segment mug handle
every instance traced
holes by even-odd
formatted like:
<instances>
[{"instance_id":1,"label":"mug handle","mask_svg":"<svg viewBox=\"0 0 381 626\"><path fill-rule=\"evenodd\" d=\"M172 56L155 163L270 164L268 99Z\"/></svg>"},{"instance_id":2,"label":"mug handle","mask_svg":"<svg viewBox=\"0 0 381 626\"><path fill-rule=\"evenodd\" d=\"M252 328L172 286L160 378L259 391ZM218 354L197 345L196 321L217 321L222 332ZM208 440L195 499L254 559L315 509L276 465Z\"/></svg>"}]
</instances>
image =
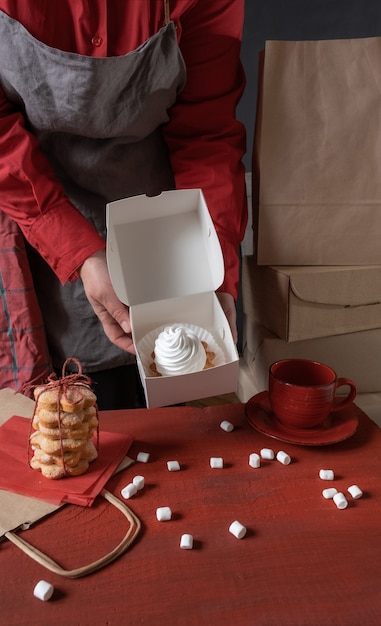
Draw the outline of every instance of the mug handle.
<instances>
[{"instance_id":1,"label":"mug handle","mask_svg":"<svg viewBox=\"0 0 381 626\"><path fill-rule=\"evenodd\" d=\"M335 403L332 409L333 412L342 410L352 404L357 394L357 389L355 383L351 379L345 378L338 378L336 384L336 389L341 386L345 386L346 385L350 387L350 389L347 396L341 399L337 396L335 396Z\"/></svg>"}]
</instances>

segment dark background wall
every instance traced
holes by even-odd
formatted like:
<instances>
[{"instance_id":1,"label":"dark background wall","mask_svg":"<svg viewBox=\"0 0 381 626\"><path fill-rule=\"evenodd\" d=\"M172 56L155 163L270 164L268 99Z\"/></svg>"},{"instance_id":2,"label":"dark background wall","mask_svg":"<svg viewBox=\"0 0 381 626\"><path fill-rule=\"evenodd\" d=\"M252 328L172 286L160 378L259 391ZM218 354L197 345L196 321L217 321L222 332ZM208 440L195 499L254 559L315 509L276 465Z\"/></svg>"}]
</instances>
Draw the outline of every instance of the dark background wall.
<instances>
[{"instance_id":1,"label":"dark background wall","mask_svg":"<svg viewBox=\"0 0 381 626\"><path fill-rule=\"evenodd\" d=\"M242 48L242 58L246 73L247 86L237 112L239 118L247 127L247 151L244 162L247 171L251 171L251 155L255 115L258 54L264 47L266 40L297 40L351 38L381 36L381 0L246 0L244 34Z\"/></svg>"}]
</instances>

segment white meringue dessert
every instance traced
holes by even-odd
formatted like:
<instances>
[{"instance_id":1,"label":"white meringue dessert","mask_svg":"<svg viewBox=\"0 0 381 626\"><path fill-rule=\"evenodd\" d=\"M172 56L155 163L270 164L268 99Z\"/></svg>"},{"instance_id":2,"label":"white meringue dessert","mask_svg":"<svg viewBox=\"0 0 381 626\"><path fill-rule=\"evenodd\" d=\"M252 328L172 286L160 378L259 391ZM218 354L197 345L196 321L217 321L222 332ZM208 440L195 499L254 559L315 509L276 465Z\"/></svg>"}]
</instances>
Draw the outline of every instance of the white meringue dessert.
<instances>
[{"instance_id":1,"label":"white meringue dessert","mask_svg":"<svg viewBox=\"0 0 381 626\"><path fill-rule=\"evenodd\" d=\"M159 334L155 340L153 357L154 359L154 367L157 373L164 376L169 376L192 373L200 371L206 367L208 358L206 342L202 342L198 335L186 325L178 323L166 326Z\"/></svg>"}]
</instances>

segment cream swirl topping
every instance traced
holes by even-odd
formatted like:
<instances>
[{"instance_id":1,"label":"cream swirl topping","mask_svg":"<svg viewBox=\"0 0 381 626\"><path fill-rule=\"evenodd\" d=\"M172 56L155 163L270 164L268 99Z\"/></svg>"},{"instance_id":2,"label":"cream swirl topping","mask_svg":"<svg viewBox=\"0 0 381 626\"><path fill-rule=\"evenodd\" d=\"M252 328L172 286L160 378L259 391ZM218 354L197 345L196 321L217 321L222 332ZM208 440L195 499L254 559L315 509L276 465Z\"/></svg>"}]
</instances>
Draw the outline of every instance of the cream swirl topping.
<instances>
[{"instance_id":1,"label":"cream swirl topping","mask_svg":"<svg viewBox=\"0 0 381 626\"><path fill-rule=\"evenodd\" d=\"M155 341L155 362L157 371L163 375L170 375L185 374L200 371L205 367L206 361L206 351L199 338L193 331L182 324L173 324L164 328Z\"/></svg>"}]
</instances>

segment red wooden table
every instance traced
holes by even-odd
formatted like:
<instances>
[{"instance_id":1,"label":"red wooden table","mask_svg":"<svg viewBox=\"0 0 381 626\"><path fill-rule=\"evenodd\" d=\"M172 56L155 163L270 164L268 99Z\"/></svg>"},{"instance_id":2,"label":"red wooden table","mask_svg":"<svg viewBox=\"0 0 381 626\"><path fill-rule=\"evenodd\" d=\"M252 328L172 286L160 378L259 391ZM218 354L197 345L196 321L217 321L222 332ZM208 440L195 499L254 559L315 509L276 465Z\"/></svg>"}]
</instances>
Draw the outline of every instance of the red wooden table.
<instances>
[{"instance_id":1,"label":"red wooden table","mask_svg":"<svg viewBox=\"0 0 381 626\"><path fill-rule=\"evenodd\" d=\"M50 573L6 540L0 544L0 625L140 625L193 626L198 625L239 626L380 626L381 619L381 430L356 407L359 423L357 432L346 441L322 447L306 447L284 443L257 432L246 422L243 404L201 408L186 407L101 413L100 418L103 429L129 433L136 438L129 454L134 459L139 451L150 452L149 463L137 463L112 478L106 487L116 495L137 473L145 476L145 488L127 502L142 522L141 534L128 552L100 571L83 578L72 580ZM91 509L68 504L21 535L69 570L101 556L119 542L126 531L126 522L118 511L99 498ZM322 498L322 489L330 485L344 491L355 482L365 492L362 499L349 501L348 509L338 510L333 502ZM286 467L276 461L263 461L259 469L249 467L248 456L264 447L286 451L293 459ZM42 578L54 584L55 592L51 601L43 602L33 597L33 587ZM240 541L227 531L233 520L238 520L249 530ZM172 520L158 523L155 513L158 506L169 506L174 514ZM317 474L321 468L334 469L336 478L333 485L322 481ZM194 536L194 550L180 550L179 543L183 532ZM212 456L224 458L224 469L210 469L209 460ZM234 431L228 434L219 427L224 418L236 425ZM168 472L166 462L177 459L182 467L179 472Z\"/></svg>"}]
</instances>

